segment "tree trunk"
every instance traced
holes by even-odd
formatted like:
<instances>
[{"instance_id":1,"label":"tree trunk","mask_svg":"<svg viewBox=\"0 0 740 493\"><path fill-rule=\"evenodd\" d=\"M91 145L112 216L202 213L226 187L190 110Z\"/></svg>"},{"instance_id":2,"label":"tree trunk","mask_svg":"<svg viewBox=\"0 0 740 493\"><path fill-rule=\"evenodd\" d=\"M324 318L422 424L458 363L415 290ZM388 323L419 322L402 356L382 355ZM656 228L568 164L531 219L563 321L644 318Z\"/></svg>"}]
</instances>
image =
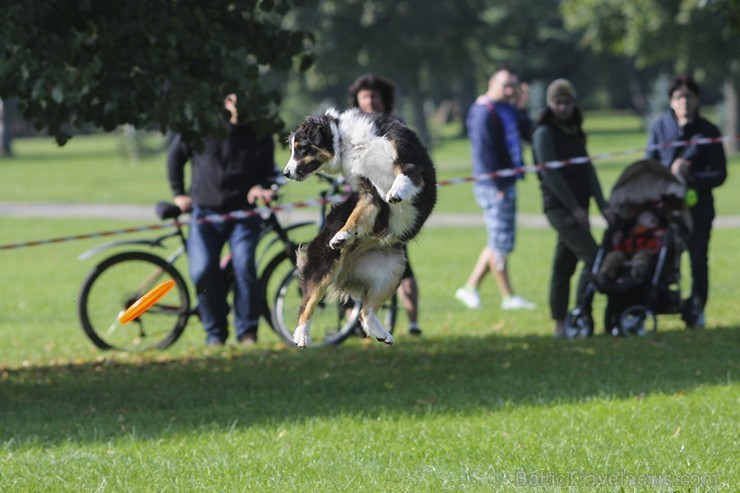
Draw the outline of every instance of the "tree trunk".
<instances>
[{"instance_id":1,"label":"tree trunk","mask_svg":"<svg viewBox=\"0 0 740 493\"><path fill-rule=\"evenodd\" d=\"M459 92L456 95L458 104L460 108L462 121L460 137L464 137L467 138L466 120L468 111L473 102L477 98L478 94L475 78L473 75L475 72L473 63L469 63L468 68L461 77L461 84Z\"/></svg>"},{"instance_id":2,"label":"tree trunk","mask_svg":"<svg viewBox=\"0 0 740 493\"><path fill-rule=\"evenodd\" d=\"M625 60L625 67L629 91L633 106L637 113L643 121L647 115L648 110L648 106L644 83L640 74L634 65L634 60L629 58Z\"/></svg>"},{"instance_id":3,"label":"tree trunk","mask_svg":"<svg viewBox=\"0 0 740 493\"><path fill-rule=\"evenodd\" d=\"M413 128L424 145L430 146L431 140L424 110L424 99L419 88L418 74L414 71L409 74L406 92L409 96L411 101L411 105Z\"/></svg>"},{"instance_id":4,"label":"tree trunk","mask_svg":"<svg viewBox=\"0 0 740 493\"><path fill-rule=\"evenodd\" d=\"M11 132L12 112L12 105L10 102L0 99L0 157L13 156L11 144L12 138Z\"/></svg>"},{"instance_id":5,"label":"tree trunk","mask_svg":"<svg viewBox=\"0 0 740 493\"><path fill-rule=\"evenodd\" d=\"M723 134L726 136L739 136L738 121L738 95L736 86L732 77L728 76L723 83L724 117ZM728 155L733 155L740 151L740 141L735 140L725 142L725 149Z\"/></svg>"}]
</instances>

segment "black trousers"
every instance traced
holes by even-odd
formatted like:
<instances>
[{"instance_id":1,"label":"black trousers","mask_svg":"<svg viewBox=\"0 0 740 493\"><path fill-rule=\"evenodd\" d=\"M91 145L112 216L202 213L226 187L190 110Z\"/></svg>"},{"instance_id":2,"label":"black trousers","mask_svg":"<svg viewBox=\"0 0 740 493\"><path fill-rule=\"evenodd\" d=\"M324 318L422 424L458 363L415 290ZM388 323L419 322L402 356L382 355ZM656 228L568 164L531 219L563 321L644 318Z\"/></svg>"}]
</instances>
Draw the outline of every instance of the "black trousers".
<instances>
[{"instance_id":1,"label":"black trousers","mask_svg":"<svg viewBox=\"0 0 740 493\"><path fill-rule=\"evenodd\" d=\"M580 227L570 211L559 208L546 211L546 216L550 224L556 231L558 236L553 259L549 298L551 315L553 320L564 320L568 310L571 279L576 269L578 262L584 262L579 278L576 295L576 304L583 302L582 297L589 278L594 261L598 251L598 246L590 231L584 230Z\"/></svg>"},{"instance_id":2,"label":"black trousers","mask_svg":"<svg viewBox=\"0 0 740 493\"><path fill-rule=\"evenodd\" d=\"M696 205L689 210L693 221L693 232L688 241L688 251L690 260L692 279L692 298L698 299L702 307L706 304L708 297L709 284L708 267L708 252L712 223L715 216L714 200L711 193L704 193L699 195Z\"/></svg>"}]
</instances>

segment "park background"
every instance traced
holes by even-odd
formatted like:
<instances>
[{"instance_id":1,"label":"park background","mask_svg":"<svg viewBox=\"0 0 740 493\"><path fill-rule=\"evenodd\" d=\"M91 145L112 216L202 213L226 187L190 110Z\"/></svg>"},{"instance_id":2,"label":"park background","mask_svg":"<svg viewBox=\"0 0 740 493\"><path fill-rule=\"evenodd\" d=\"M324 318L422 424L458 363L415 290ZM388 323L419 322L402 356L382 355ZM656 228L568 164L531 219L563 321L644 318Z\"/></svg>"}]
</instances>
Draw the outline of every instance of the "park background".
<instances>
[{"instance_id":1,"label":"park background","mask_svg":"<svg viewBox=\"0 0 740 493\"><path fill-rule=\"evenodd\" d=\"M76 319L76 296L82 280L97 259L78 261L76 255L107 240L86 240L0 252L0 445L0 490L17 491L380 491L619 491L733 491L737 484L738 403L737 362L740 287L736 279L740 233L731 218L740 214L736 156L731 156L728 181L717 191L718 226L713 233L710 264L712 288L707 331L686 331L677 316L662 316L656 336L629 339L605 337L598 315L604 300L596 297L597 337L571 343L551 340L546 300L554 233L546 227L521 227L511 270L516 289L539 303L536 311L511 313L500 312L498 293L490 282L483 287L484 308L468 311L452 298L486 238L482 225L428 227L410 250L421 286L422 340L408 338L402 314L396 345L390 348L357 339L326 350L300 351L284 346L263 323L258 347L205 349L198 321L192 320L183 337L168 351L134 354L100 352L85 338ZM665 83L678 70L692 71L703 85L702 113L726 130L732 123L732 102L738 66L737 34L731 38L734 2L434 2L323 2L301 6L316 16L282 15L281 22L304 22L313 29L313 69L262 74L265 84L282 94L277 109L287 128L329 104L344 106L346 85L359 73L375 71L398 81L400 114L414 128L424 128L442 180L470 174L469 149L460 123L466 106L483 88L493 62L514 63L533 88L532 115L542 108L541 88L554 77L570 77L578 87L592 156L635 148L635 153L594 162L606 191L626 165L640 157L650 115L665 109ZM0 160L0 200L7 204L83 204L94 217L99 204L152 206L167 195L162 131L90 124L59 127L75 135L63 148L16 111L13 122L12 157ZM153 223L152 219L12 216L0 217L3 245ZM438 214L477 214L469 184L441 188ZM541 205L536 177L530 175L519 185L522 216L539 217ZM316 189L291 183L283 196L288 202L309 197ZM478 29L457 21L457 7L463 5ZM48 100L63 106L72 84ZM647 57L655 43L658 58Z\"/></svg>"}]
</instances>

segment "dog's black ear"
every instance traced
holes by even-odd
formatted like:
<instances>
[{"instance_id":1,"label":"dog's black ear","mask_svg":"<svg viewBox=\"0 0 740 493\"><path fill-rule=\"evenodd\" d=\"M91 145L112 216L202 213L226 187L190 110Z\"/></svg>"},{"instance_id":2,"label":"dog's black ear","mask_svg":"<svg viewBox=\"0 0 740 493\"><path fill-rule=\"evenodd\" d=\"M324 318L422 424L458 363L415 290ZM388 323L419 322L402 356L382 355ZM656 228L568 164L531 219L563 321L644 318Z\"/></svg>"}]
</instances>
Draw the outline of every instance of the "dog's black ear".
<instances>
[{"instance_id":1,"label":"dog's black ear","mask_svg":"<svg viewBox=\"0 0 740 493\"><path fill-rule=\"evenodd\" d=\"M330 154L334 155L334 138L332 130L331 122L333 121L333 117L326 116L322 118L322 124L320 127L321 136L323 141L323 148L327 150Z\"/></svg>"},{"instance_id":2,"label":"dog's black ear","mask_svg":"<svg viewBox=\"0 0 740 493\"><path fill-rule=\"evenodd\" d=\"M298 135L302 135L304 140L308 142L312 147L323 148L324 144L323 139L323 134L322 130L323 122L320 117L308 116L297 132Z\"/></svg>"}]
</instances>

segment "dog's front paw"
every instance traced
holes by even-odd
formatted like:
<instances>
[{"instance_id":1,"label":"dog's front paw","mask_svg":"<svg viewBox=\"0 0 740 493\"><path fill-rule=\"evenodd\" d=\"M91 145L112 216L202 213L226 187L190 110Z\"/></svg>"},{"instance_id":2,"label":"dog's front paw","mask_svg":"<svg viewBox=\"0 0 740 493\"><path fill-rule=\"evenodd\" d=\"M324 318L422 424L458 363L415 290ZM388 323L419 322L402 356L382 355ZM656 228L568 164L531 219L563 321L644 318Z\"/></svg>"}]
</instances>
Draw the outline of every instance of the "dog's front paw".
<instances>
[{"instance_id":1,"label":"dog's front paw","mask_svg":"<svg viewBox=\"0 0 740 493\"><path fill-rule=\"evenodd\" d=\"M293 336L293 340L297 347L302 348L306 348L310 346L310 337L306 325L301 325L296 328Z\"/></svg>"},{"instance_id":2,"label":"dog's front paw","mask_svg":"<svg viewBox=\"0 0 740 493\"><path fill-rule=\"evenodd\" d=\"M351 237L351 233L344 231L340 231L334 235L334 237L330 240L329 244L332 249L337 250L343 248L348 242Z\"/></svg>"},{"instance_id":3,"label":"dog's front paw","mask_svg":"<svg viewBox=\"0 0 740 493\"><path fill-rule=\"evenodd\" d=\"M394 204L400 202L405 198L400 195L400 194L398 190L391 189L387 194L386 197L386 202L392 204Z\"/></svg>"},{"instance_id":4,"label":"dog's front paw","mask_svg":"<svg viewBox=\"0 0 740 493\"><path fill-rule=\"evenodd\" d=\"M395 179L390 189L386 195L386 202L392 204L406 200L413 196L418 192L418 188L409 177L403 174L399 174Z\"/></svg>"}]
</instances>

